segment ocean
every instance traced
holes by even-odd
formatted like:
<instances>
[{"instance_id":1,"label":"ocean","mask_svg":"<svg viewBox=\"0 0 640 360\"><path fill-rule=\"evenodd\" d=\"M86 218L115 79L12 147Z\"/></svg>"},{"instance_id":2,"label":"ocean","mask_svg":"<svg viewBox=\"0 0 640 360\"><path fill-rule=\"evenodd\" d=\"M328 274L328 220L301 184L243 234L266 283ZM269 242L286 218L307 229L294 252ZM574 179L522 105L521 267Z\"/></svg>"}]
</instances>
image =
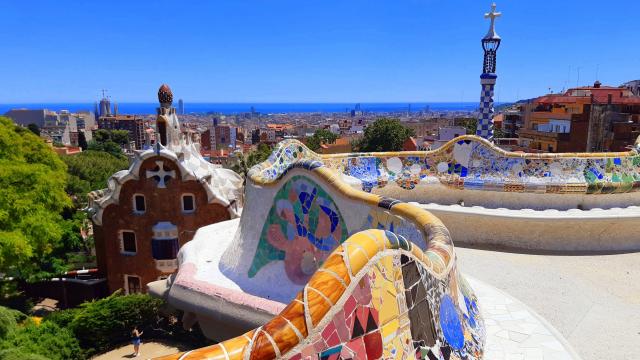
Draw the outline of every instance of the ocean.
<instances>
[{"instance_id":1,"label":"ocean","mask_svg":"<svg viewBox=\"0 0 640 360\"><path fill-rule=\"evenodd\" d=\"M333 113L350 111L355 108L356 103L191 103L185 102L184 106L186 115L191 113L198 114L209 113L234 114L250 112L252 107L258 112L266 114L285 113L309 113L314 112ZM90 103L18 103L14 104L0 104L0 115L10 110L23 108L32 109L46 109L55 111L66 110L73 112L85 110L94 111L95 104ZM478 107L478 102L434 102L432 103L410 103L411 112L415 112L427 109L431 111L475 111ZM408 111L409 103L360 103L362 111L383 113ZM155 114L158 103L118 103L118 113L125 114ZM173 105L177 107L177 101Z\"/></svg>"}]
</instances>

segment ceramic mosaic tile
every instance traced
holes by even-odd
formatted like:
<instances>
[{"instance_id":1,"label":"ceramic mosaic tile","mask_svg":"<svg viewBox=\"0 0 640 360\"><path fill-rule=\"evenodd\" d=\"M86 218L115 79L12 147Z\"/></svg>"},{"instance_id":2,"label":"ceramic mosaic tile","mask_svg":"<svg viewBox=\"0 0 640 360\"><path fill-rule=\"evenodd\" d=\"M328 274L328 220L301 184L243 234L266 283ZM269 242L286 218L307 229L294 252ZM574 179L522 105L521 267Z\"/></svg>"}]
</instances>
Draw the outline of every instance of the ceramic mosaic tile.
<instances>
[{"instance_id":1,"label":"ceramic mosaic tile","mask_svg":"<svg viewBox=\"0 0 640 360\"><path fill-rule=\"evenodd\" d=\"M310 179L300 176L295 176L280 188L274 199L273 205L264 224L256 252L247 276L252 277L267 264L274 261L282 261L287 275L291 281L297 284L305 284L332 250L347 238L347 229L341 214L331 197L317 184Z\"/></svg>"},{"instance_id":2,"label":"ceramic mosaic tile","mask_svg":"<svg viewBox=\"0 0 640 360\"><path fill-rule=\"evenodd\" d=\"M640 156L635 148L627 153L536 154L508 153L477 137L463 136L434 151L424 152L397 153L343 154L321 156L312 152L295 140L285 141L279 144L274 157L252 174L255 181L274 181L293 167L326 166L344 174L361 180L362 190L370 192L373 188L382 188L392 183L406 190L415 189L419 183L430 184L436 182L458 189L516 192L583 193L589 194L630 192L640 190Z\"/></svg>"}]
</instances>

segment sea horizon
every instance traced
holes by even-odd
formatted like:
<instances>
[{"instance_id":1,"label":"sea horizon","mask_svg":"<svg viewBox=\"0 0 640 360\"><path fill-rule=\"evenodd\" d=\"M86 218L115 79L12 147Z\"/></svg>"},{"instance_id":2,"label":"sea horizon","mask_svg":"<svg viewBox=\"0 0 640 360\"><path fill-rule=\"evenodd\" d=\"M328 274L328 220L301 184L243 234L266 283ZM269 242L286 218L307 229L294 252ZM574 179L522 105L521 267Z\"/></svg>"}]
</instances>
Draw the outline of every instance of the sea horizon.
<instances>
[{"instance_id":1,"label":"sea horizon","mask_svg":"<svg viewBox=\"0 0 640 360\"><path fill-rule=\"evenodd\" d=\"M341 113L351 111L358 103L346 102L315 103L309 102L271 102L267 103L255 102L200 102L192 103L184 102L185 114L197 114L218 113L227 115L250 112L252 108L257 112L265 114L290 113ZM426 110L437 112L447 112L451 111L472 112L477 110L478 102L375 102L371 103L359 103L361 111L385 113L396 112L416 112ZM43 102L41 103L12 103L0 104L0 114L4 114L13 109L44 109L55 111L67 110L71 112L86 111L92 111L96 108L94 103L71 103L57 102L51 103ZM156 113L157 103L133 102L118 102L118 113L143 115ZM177 100L173 105L177 108ZM502 103L496 103L497 107Z\"/></svg>"}]
</instances>

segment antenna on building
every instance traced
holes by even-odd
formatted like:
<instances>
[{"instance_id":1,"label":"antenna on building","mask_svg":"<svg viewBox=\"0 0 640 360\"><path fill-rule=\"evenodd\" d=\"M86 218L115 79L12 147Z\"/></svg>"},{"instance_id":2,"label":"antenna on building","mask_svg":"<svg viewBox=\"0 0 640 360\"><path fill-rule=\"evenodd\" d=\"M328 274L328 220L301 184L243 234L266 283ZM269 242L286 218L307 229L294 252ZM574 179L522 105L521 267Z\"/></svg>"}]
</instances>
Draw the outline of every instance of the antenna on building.
<instances>
[{"instance_id":1,"label":"antenna on building","mask_svg":"<svg viewBox=\"0 0 640 360\"><path fill-rule=\"evenodd\" d=\"M577 67L577 74L576 87L580 87L579 83L580 79L580 73L581 67Z\"/></svg>"},{"instance_id":2,"label":"antenna on building","mask_svg":"<svg viewBox=\"0 0 640 360\"><path fill-rule=\"evenodd\" d=\"M599 79L599 64L597 64L596 67L596 79L594 80L598 81Z\"/></svg>"}]
</instances>

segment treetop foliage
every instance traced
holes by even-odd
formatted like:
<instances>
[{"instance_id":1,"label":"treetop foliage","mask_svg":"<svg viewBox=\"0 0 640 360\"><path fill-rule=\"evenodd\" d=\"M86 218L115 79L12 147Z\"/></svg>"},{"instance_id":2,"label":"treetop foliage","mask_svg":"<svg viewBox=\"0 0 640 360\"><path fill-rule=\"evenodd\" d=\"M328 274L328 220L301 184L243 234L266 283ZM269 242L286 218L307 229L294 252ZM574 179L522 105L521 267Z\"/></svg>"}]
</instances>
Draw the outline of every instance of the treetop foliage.
<instances>
[{"instance_id":1,"label":"treetop foliage","mask_svg":"<svg viewBox=\"0 0 640 360\"><path fill-rule=\"evenodd\" d=\"M116 157L125 158L121 147L129 143L129 132L126 130L114 130L100 129L95 131L93 135L94 139L87 144L87 149L90 150L106 152Z\"/></svg>"},{"instance_id":2,"label":"treetop foliage","mask_svg":"<svg viewBox=\"0 0 640 360\"><path fill-rule=\"evenodd\" d=\"M16 310L9 309L0 306L0 360L29 359L37 360L44 359L64 360L69 359L83 359L84 356L78 342L70 331L59 326L53 322L40 325L35 323L25 315Z\"/></svg>"},{"instance_id":3,"label":"treetop foliage","mask_svg":"<svg viewBox=\"0 0 640 360\"><path fill-rule=\"evenodd\" d=\"M398 151L402 150L404 142L409 138L415 135L414 130L406 127L397 119L383 118L379 118L372 124L366 127L362 138L354 144L355 151L366 152Z\"/></svg>"},{"instance_id":4,"label":"treetop foliage","mask_svg":"<svg viewBox=\"0 0 640 360\"><path fill-rule=\"evenodd\" d=\"M15 125L9 119L0 117L0 272L21 277L28 277L36 272L40 265L47 263L50 270L57 266L47 258L56 248L60 247L63 231L61 213L72 206L72 202L65 192L66 178L66 166L57 154L41 139L30 131Z\"/></svg>"},{"instance_id":5,"label":"treetop foliage","mask_svg":"<svg viewBox=\"0 0 640 360\"><path fill-rule=\"evenodd\" d=\"M229 167L234 171L243 176L245 176L252 167L258 164L267 160L271 154L272 150L270 146L264 143L260 143L255 151L252 151L247 154L236 153L236 158L234 163Z\"/></svg>"},{"instance_id":6,"label":"treetop foliage","mask_svg":"<svg viewBox=\"0 0 640 360\"><path fill-rule=\"evenodd\" d=\"M319 129L314 132L313 136L306 139L306 146L313 151L318 151L322 144L331 144L335 142L338 138L338 136L332 132L326 129Z\"/></svg>"},{"instance_id":7,"label":"treetop foliage","mask_svg":"<svg viewBox=\"0 0 640 360\"><path fill-rule=\"evenodd\" d=\"M68 193L76 197L81 204L86 204L86 196L89 192L105 188L109 177L116 172L127 168L129 164L128 160L122 157L118 157L106 152L92 150L88 150L75 155L62 157L68 168L68 181L66 189Z\"/></svg>"}]
</instances>

